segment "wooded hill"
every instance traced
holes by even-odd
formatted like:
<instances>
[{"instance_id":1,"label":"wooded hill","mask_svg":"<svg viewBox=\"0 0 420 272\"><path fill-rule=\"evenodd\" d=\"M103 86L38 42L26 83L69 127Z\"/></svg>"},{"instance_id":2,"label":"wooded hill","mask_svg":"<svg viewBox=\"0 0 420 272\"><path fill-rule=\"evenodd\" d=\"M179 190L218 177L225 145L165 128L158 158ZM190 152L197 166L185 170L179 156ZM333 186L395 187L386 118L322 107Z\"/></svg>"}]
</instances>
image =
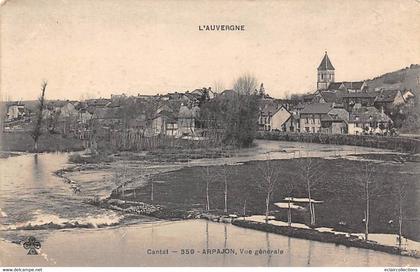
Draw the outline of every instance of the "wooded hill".
<instances>
[{"instance_id":1,"label":"wooded hill","mask_svg":"<svg viewBox=\"0 0 420 272\"><path fill-rule=\"evenodd\" d=\"M378 88L391 89L398 89L402 90L407 89L412 90L414 94L418 97L418 94L420 94L420 64L413 64L408 67L392 72L390 72L366 81L367 85L368 85L370 90L374 90Z\"/></svg>"}]
</instances>

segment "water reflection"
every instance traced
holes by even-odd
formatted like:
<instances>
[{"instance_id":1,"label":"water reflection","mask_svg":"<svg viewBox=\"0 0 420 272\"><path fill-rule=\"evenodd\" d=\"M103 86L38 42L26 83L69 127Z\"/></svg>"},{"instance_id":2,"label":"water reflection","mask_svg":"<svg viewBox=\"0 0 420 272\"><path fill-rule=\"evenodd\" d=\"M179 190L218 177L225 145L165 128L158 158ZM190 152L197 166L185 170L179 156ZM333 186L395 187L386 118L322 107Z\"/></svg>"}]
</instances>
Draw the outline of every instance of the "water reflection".
<instances>
[{"instance_id":1,"label":"water reflection","mask_svg":"<svg viewBox=\"0 0 420 272\"><path fill-rule=\"evenodd\" d=\"M288 259L287 266L291 266L292 265L291 260L292 253L291 248L291 239L289 236L287 239L287 255Z\"/></svg>"},{"instance_id":2,"label":"water reflection","mask_svg":"<svg viewBox=\"0 0 420 272\"><path fill-rule=\"evenodd\" d=\"M43 252L57 261L56 266L205 266L371 266L420 266L420 261L416 259L387 254L363 249L349 248L332 244L293 238L237 227L229 224L215 223L202 220L188 220L186 221L155 223L96 230L60 231L54 232L43 241L42 248ZM28 259L17 245L8 244L18 249L15 254L7 257L0 256L0 260L5 266L24 265L29 263ZM278 249L283 250L287 257L280 254L241 254L240 249L261 250L265 251ZM234 249L238 254L202 254L207 246L210 250L227 248ZM169 249L169 252L178 251L167 255L157 255L147 254L147 249ZM183 248L188 248L196 250L194 256L178 253ZM32 265L43 265L34 263L42 259L32 259ZM8 248L6 252L14 252Z\"/></svg>"},{"instance_id":3,"label":"water reflection","mask_svg":"<svg viewBox=\"0 0 420 272\"><path fill-rule=\"evenodd\" d=\"M45 179L44 172L44 167L42 161L38 159L38 154L34 154L34 157L32 167L32 172L33 180L37 182L38 183L43 183ZM23 168L22 170L24 170Z\"/></svg>"},{"instance_id":4,"label":"water reflection","mask_svg":"<svg viewBox=\"0 0 420 272\"><path fill-rule=\"evenodd\" d=\"M311 264L311 259L312 253L313 241L308 241L308 250L307 265L310 266Z\"/></svg>"},{"instance_id":5,"label":"water reflection","mask_svg":"<svg viewBox=\"0 0 420 272\"><path fill-rule=\"evenodd\" d=\"M267 255L267 266L271 266L271 255L270 251L271 249L270 244L270 240L269 235L271 235L267 232L265 236L266 240L266 244L267 250L269 253Z\"/></svg>"}]
</instances>

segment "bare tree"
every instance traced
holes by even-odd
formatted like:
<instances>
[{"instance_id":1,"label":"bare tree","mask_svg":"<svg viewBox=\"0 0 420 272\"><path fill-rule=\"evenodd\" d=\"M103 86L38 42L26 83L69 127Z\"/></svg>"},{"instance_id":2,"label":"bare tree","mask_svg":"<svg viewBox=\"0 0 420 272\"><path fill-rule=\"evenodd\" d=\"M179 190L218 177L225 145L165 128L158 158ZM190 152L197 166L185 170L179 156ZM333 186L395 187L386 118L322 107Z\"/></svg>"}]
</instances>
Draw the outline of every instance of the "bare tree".
<instances>
[{"instance_id":1,"label":"bare tree","mask_svg":"<svg viewBox=\"0 0 420 272\"><path fill-rule=\"evenodd\" d=\"M301 179L305 183L308 199L309 204L310 220L310 224L315 226L316 222L315 209L314 205L312 201L312 193L313 187L322 177L320 166L320 162L315 158L308 157L306 158L302 158L297 161L298 169L298 173Z\"/></svg>"},{"instance_id":2,"label":"bare tree","mask_svg":"<svg viewBox=\"0 0 420 272\"><path fill-rule=\"evenodd\" d=\"M233 88L233 90L239 94L244 95L250 95L254 93L257 88L257 80L253 75L249 74L244 74L235 81Z\"/></svg>"},{"instance_id":3,"label":"bare tree","mask_svg":"<svg viewBox=\"0 0 420 272\"><path fill-rule=\"evenodd\" d=\"M400 249L401 249L402 243L402 232L403 224L404 208L404 203L407 197L408 188L408 184L406 180L402 179L397 179L397 181L395 184L396 188L395 189L395 193L397 198L398 204L398 244Z\"/></svg>"},{"instance_id":4,"label":"bare tree","mask_svg":"<svg viewBox=\"0 0 420 272\"><path fill-rule=\"evenodd\" d=\"M258 165L258 176L256 180L258 187L266 194L265 199L265 221L268 222L269 211L269 207L271 202L272 195L277 184L279 179L279 172L271 159L268 156L267 159Z\"/></svg>"},{"instance_id":5,"label":"bare tree","mask_svg":"<svg viewBox=\"0 0 420 272\"><path fill-rule=\"evenodd\" d=\"M361 187L363 192L364 199L365 205L364 219L363 219L365 226L365 240L368 240L369 229L370 209L370 204L373 188L374 179L375 167L374 163L367 161L362 164L358 173L360 173L356 176L356 180Z\"/></svg>"},{"instance_id":6,"label":"bare tree","mask_svg":"<svg viewBox=\"0 0 420 272\"><path fill-rule=\"evenodd\" d=\"M229 170L228 165L225 163L224 163L221 168L222 168L221 170L224 183L224 213L227 213L228 211L228 188Z\"/></svg>"},{"instance_id":7,"label":"bare tree","mask_svg":"<svg viewBox=\"0 0 420 272\"><path fill-rule=\"evenodd\" d=\"M202 177L206 184L206 211L209 211L210 209L210 196L209 189L210 185L214 180L215 179L213 174L209 166L206 166L201 169L201 171Z\"/></svg>"},{"instance_id":8,"label":"bare tree","mask_svg":"<svg viewBox=\"0 0 420 272\"><path fill-rule=\"evenodd\" d=\"M225 88L223 82L219 80L218 81L214 81L212 90L215 96L216 95L217 95L224 91Z\"/></svg>"},{"instance_id":9,"label":"bare tree","mask_svg":"<svg viewBox=\"0 0 420 272\"><path fill-rule=\"evenodd\" d=\"M121 195L121 196L124 200L125 196L125 186L128 181L127 176L127 171L126 164L124 164L124 166L118 170L117 169L114 173L114 183L118 186L117 188L117 192L120 191Z\"/></svg>"},{"instance_id":10,"label":"bare tree","mask_svg":"<svg viewBox=\"0 0 420 272\"><path fill-rule=\"evenodd\" d=\"M41 131L42 126L43 112L45 100L45 93L47 85L47 81L43 81L41 85L41 94L38 100L39 100L38 107L38 112L37 112L35 125L33 130L31 133L31 137L33 138L34 142L34 148L35 152L38 152L38 140L42 132Z\"/></svg>"},{"instance_id":11,"label":"bare tree","mask_svg":"<svg viewBox=\"0 0 420 272\"><path fill-rule=\"evenodd\" d=\"M288 226L290 227L292 223L292 213L291 202L293 198L292 194L294 190L295 186L294 181L295 180L289 179L285 181L285 184L284 189L287 196L288 206Z\"/></svg>"}]
</instances>

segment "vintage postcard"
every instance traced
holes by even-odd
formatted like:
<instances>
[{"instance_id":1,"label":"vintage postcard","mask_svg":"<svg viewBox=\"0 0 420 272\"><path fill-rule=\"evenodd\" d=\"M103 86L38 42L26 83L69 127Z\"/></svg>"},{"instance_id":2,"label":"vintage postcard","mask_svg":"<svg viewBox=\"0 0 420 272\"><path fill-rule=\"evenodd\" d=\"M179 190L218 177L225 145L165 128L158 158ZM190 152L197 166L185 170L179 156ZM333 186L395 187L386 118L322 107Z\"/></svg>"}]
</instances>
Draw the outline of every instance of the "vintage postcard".
<instances>
[{"instance_id":1,"label":"vintage postcard","mask_svg":"<svg viewBox=\"0 0 420 272\"><path fill-rule=\"evenodd\" d=\"M281 267L287 271L308 268L352 268L383 271L417 271L420 263L420 0L379 1L297 0L238 1L140 0L2 0L0 23L0 89L1 93L0 166L0 264L4 271L38 271L71 267L120 267L128 268L177 267Z\"/></svg>"}]
</instances>

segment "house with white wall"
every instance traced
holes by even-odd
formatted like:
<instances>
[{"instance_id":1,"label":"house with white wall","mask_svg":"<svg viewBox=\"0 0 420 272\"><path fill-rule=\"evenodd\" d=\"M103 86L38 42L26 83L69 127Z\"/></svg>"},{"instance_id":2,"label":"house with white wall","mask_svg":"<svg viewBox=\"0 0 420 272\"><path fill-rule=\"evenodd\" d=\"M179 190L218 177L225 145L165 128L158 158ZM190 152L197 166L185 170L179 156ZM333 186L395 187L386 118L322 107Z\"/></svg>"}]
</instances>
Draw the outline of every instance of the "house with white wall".
<instances>
[{"instance_id":1,"label":"house with white wall","mask_svg":"<svg viewBox=\"0 0 420 272\"><path fill-rule=\"evenodd\" d=\"M348 134L352 135L375 134L382 134L386 132L389 128L393 121L383 112L374 107L362 107L355 110L350 114L348 124Z\"/></svg>"}]
</instances>

